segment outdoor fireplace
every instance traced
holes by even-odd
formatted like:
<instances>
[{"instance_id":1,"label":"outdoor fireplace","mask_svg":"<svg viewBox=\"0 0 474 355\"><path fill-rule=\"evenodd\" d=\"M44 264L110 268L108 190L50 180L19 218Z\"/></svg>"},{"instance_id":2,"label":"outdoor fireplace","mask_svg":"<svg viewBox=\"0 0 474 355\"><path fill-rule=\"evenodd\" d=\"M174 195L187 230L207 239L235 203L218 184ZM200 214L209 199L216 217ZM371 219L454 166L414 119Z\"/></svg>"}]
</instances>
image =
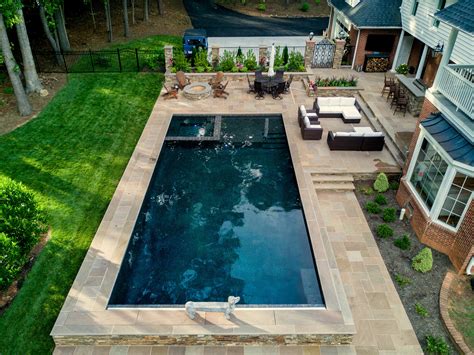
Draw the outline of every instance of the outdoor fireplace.
<instances>
[{"instance_id":1,"label":"outdoor fireplace","mask_svg":"<svg viewBox=\"0 0 474 355\"><path fill-rule=\"evenodd\" d=\"M367 54L365 57L364 65L363 70L366 72L384 72L388 70L389 68L390 61L389 60L389 55L387 54Z\"/></svg>"}]
</instances>

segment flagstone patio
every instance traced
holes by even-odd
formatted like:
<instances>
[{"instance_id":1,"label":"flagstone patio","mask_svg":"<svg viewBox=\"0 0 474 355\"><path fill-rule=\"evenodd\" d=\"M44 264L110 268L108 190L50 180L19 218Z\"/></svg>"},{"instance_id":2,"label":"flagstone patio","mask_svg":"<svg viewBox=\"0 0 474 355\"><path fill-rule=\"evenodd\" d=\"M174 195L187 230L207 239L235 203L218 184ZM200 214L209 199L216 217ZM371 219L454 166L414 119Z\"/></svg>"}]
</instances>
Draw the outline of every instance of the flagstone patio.
<instances>
[{"instance_id":1,"label":"flagstone patio","mask_svg":"<svg viewBox=\"0 0 474 355\"><path fill-rule=\"evenodd\" d=\"M325 132L320 141L302 141L297 120L297 108L301 103L311 107L313 100L306 95L300 82L294 82L291 93L279 101L267 97L261 101L254 100L253 96L246 93L246 83L231 82L228 87L231 96L227 100L210 98L199 101L191 101L181 96L178 100L158 100L132 157L54 327L51 334L60 345L55 350L55 354L331 354L422 353L414 332L382 259L372 234L352 190L314 189L313 174L371 176L381 171L397 173L400 169L390 152L330 151L326 143L327 131L351 131L352 127L336 118L320 119ZM259 310L236 312L234 321L230 322L213 314L203 314L194 321L181 317L177 328L170 328L178 315L155 317L146 312L130 310L118 317L105 312L109 295L140 206L172 115L177 114L237 114L282 113L296 175L315 254L328 309L335 309L331 316L326 316L327 324L315 313L298 314L299 319L309 316L298 331L298 323L287 320L292 317L284 311L275 311L270 319ZM259 328L252 334L285 334L306 332L317 334L326 331L334 335L331 323L337 323L341 333L355 333L351 344L342 346L272 345L222 347L218 346L170 346L163 342L152 346L152 334L175 334L180 332L209 334L209 329L226 333L230 329L239 334L248 331L250 327L241 327L258 319ZM138 345L135 340L127 344L127 340L112 345L107 342L131 331L135 339L146 340ZM83 342L79 338L91 334L100 336ZM371 126L364 116L359 126Z\"/></svg>"}]
</instances>

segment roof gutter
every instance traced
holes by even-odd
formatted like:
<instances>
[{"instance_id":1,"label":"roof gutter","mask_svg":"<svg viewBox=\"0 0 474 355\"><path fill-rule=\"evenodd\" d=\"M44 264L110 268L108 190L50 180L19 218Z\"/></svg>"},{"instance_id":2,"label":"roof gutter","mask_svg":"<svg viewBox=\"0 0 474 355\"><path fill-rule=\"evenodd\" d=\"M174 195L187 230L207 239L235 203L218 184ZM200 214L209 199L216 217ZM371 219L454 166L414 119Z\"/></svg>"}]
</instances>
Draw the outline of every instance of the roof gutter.
<instances>
[{"instance_id":1,"label":"roof gutter","mask_svg":"<svg viewBox=\"0 0 474 355\"><path fill-rule=\"evenodd\" d=\"M355 26L359 29L402 29L402 26Z\"/></svg>"}]
</instances>

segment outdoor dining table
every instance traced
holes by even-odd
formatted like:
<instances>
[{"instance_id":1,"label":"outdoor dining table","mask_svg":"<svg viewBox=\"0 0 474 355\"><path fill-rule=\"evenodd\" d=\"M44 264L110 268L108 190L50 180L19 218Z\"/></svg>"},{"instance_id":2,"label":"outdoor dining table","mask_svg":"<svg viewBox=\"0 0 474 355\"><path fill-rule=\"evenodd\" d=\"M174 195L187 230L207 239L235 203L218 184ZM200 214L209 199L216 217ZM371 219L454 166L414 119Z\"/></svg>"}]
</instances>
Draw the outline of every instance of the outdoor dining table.
<instances>
[{"instance_id":1,"label":"outdoor dining table","mask_svg":"<svg viewBox=\"0 0 474 355\"><path fill-rule=\"evenodd\" d=\"M273 91L277 89L278 85L286 81L281 77L277 77L261 76L255 79L255 84L259 83L264 91L268 93L272 93Z\"/></svg>"}]
</instances>

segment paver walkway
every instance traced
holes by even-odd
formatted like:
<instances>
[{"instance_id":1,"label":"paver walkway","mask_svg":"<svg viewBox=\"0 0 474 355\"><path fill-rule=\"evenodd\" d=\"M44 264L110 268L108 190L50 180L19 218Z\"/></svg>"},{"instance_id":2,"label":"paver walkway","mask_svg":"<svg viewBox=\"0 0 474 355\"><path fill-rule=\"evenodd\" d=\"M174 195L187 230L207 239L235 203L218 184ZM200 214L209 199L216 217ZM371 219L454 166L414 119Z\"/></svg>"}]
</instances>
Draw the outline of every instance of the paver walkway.
<instances>
[{"instance_id":1,"label":"paver walkway","mask_svg":"<svg viewBox=\"0 0 474 355\"><path fill-rule=\"evenodd\" d=\"M326 191L307 188L312 207L305 205L305 214L315 214L317 228L328 253L334 254L330 267L339 271L357 331L352 344L348 346L248 346L226 347L191 346L77 346L56 348L55 354L254 354L412 354L422 354L421 350L414 332L386 268L362 211L352 191ZM146 141L147 137L157 140L163 139L163 128L159 134L150 135L174 113L213 112L223 114L278 112L283 114L289 142L292 147L292 157L302 169L297 175L302 176L312 186L311 173L341 173L370 174L385 170L400 171L387 149L380 152L359 152L329 151L326 141L327 129L351 131L352 127L337 119L321 119L325 132L321 141L302 141L296 117L298 104L311 105L313 100L307 97L300 83L295 82L290 95L285 95L284 100L278 101L267 98L259 102L246 93L246 83L231 82L228 87L231 94L228 100L210 98L195 102L184 99L164 101L160 99L156 104L141 140ZM72 291L68 306L71 311L67 316L76 322L75 313L88 308L88 302L74 300ZM83 283L87 276L76 278L75 286ZM370 125L364 117L360 126ZM67 319L58 320L59 325ZM91 299L93 307L96 299ZM149 141L151 147L156 143Z\"/></svg>"}]
</instances>

